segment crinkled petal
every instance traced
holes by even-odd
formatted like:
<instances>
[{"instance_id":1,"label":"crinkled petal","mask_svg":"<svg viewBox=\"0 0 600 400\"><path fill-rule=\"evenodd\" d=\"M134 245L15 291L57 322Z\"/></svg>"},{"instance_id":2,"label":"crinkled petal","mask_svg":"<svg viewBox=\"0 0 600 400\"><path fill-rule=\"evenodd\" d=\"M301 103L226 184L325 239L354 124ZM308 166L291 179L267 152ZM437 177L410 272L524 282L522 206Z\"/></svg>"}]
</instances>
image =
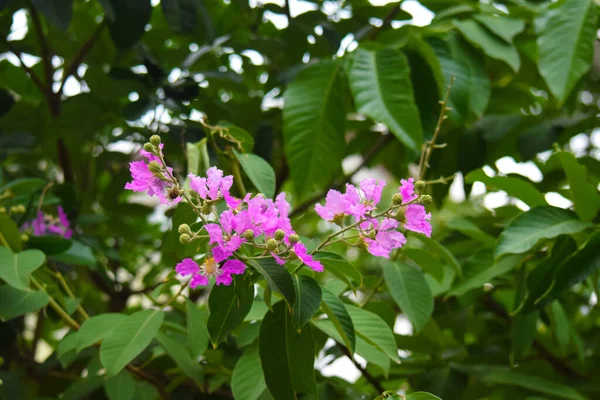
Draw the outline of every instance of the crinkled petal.
<instances>
[{"instance_id":1,"label":"crinkled petal","mask_svg":"<svg viewBox=\"0 0 600 400\"><path fill-rule=\"evenodd\" d=\"M232 282L233 279L230 273L224 272L223 272L215 278L215 281L217 285L221 285L222 284L226 286L229 286Z\"/></svg>"},{"instance_id":2,"label":"crinkled petal","mask_svg":"<svg viewBox=\"0 0 600 400\"><path fill-rule=\"evenodd\" d=\"M228 241L224 243L223 248L228 252L232 253L239 249L241 246L245 241L246 240L238 236L232 236Z\"/></svg>"},{"instance_id":3,"label":"crinkled petal","mask_svg":"<svg viewBox=\"0 0 600 400\"><path fill-rule=\"evenodd\" d=\"M403 203L406 203L416 199L418 196L414 192L414 178L410 178L407 180L401 180L401 186L399 187L399 191L402 198Z\"/></svg>"},{"instance_id":4,"label":"crinkled petal","mask_svg":"<svg viewBox=\"0 0 600 400\"><path fill-rule=\"evenodd\" d=\"M190 188L196 192L197 194L198 192L199 197L203 199L206 199L208 192L206 184L206 178L202 177L199 177L192 173L188 173L188 178L190 182Z\"/></svg>"},{"instance_id":5,"label":"crinkled petal","mask_svg":"<svg viewBox=\"0 0 600 400\"><path fill-rule=\"evenodd\" d=\"M222 269L224 273L235 274L243 274L246 268L246 266L242 261L234 259L233 259L226 261L223 266Z\"/></svg>"},{"instance_id":6,"label":"crinkled petal","mask_svg":"<svg viewBox=\"0 0 600 400\"><path fill-rule=\"evenodd\" d=\"M208 286L209 282L209 280L207 277L197 273L192 278L189 285L191 289L193 289L200 285L201 286Z\"/></svg>"},{"instance_id":7,"label":"crinkled petal","mask_svg":"<svg viewBox=\"0 0 600 400\"><path fill-rule=\"evenodd\" d=\"M427 221L431 219L431 213L427 213L425 207L419 204L413 204L406 206L405 213L405 221L404 227L408 230L416 232L421 233L429 237L431 236L432 228L429 222Z\"/></svg>"},{"instance_id":8,"label":"crinkled petal","mask_svg":"<svg viewBox=\"0 0 600 400\"><path fill-rule=\"evenodd\" d=\"M219 263L224 260L225 260L230 257L233 253L228 251L225 249L219 246L212 248L213 259L214 258L215 263Z\"/></svg>"},{"instance_id":9,"label":"crinkled petal","mask_svg":"<svg viewBox=\"0 0 600 400\"><path fill-rule=\"evenodd\" d=\"M278 265L285 265L286 261L278 256L276 253L272 252L270 254L272 255Z\"/></svg>"},{"instance_id":10,"label":"crinkled petal","mask_svg":"<svg viewBox=\"0 0 600 400\"><path fill-rule=\"evenodd\" d=\"M221 186L221 182L223 175L223 171L215 167L210 167L207 172L207 179L208 197L212 200L217 200L219 196L219 190Z\"/></svg>"},{"instance_id":11,"label":"crinkled petal","mask_svg":"<svg viewBox=\"0 0 600 400\"><path fill-rule=\"evenodd\" d=\"M205 224L204 229L208 232L210 240L209 244L217 243L219 244L223 244L223 233L221 227L217 224L212 223L210 224Z\"/></svg>"},{"instance_id":12,"label":"crinkled petal","mask_svg":"<svg viewBox=\"0 0 600 400\"><path fill-rule=\"evenodd\" d=\"M198 273L200 272L200 269L198 265L195 261L190 258L186 258L176 265L176 272L180 274L180 275L184 277L191 274Z\"/></svg>"}]
</instances>

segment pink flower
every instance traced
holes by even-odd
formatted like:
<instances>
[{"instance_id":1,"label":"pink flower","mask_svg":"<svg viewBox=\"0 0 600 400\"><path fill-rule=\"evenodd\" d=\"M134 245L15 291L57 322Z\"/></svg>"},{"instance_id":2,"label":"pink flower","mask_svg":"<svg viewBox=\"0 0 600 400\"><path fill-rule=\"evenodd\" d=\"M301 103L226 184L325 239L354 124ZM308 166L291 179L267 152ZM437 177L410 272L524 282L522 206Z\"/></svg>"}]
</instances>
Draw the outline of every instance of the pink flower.
<instances>
[{"instance_id":1,"label":"pink flower","mask_svg":"<svg viewBox=\"0 0 600 400\"><path fill-rule=\"evenodd\" d=\"M417 199L418 195L414 192L414 177L413 179L412 177L407 180L401 180L401 186L399 187L399 191L402 198L403 203L407 203L416 199Z\"/></svg>"},{"instance_id":2,"label":"pink flower","mask_svg":"<svg viewBox=\"0 0 600 400\"><path fill-rule=\"evenodd\" d=\"M130 170L133 180L125 184L125 189L131 190L135 192L146 192L150 196L157 196L160 200L162 204L170 205L179 203L182 199L180 195L172 199L167 195L172 183L158 178L150 171L148 166L150 162L154 161L161 163L160 158L142 149L139 153L148 160L144 161L135 161L130 163ZM168 174L172 174L172 168L167 167ZM163 144L161 142L159 150L162 153Z\"/></svg>"},{"instance_id":3,"label":"pink flower","mask_svg":"<svg viewBox=\"0 0 600 400\"><path fill-rule=\"evenodd\" d=\"M350 206L346 196L334 189L328 191L326 198L325 206L318 204L315 206L315 210L320 217L328 221L334 221L335 219L342 218L348 214L348 210Z\"/></svg>"},{"instance_id":4,"label":"pink flower","mask_svg":"<svg viewBox=\"0 0 600 400\"><path fill-rule=\"evenodd\" d=\"M238 260L227 260L220 269L218 263L213 257L208 257L200 267L192 258L187 258L181 261L176 267L176 271L183 277L190 275L193 275L189 287L193 289L199 285L206 286L209 284L209 278L214 277L217 285L223 284L228 286L232 283L232 274L240 274L244 273L246 267L245 264Z\"/></svg>"},{"instance_id":5,"label":"pink flower","mask_svg":"<svg viewBox=\"0 0 600 400\"><path fill-rule=\"evenodd\" d=\"M300 242L293 244L292 248L297 257L305 264L312 269L317 272L323 272L323 265L318 261L313 259L311 255L307 251L306 247Z\"/></svg>"},{"instance_id":6,"label":"pink flower","mask_svg":"<svg viewBox=\"0 0 600 400\"><path fill-rule=\"evenodd\" d=\"M431 224L427 221L431 219L431 213L427 213L425 207L419 204L411 204L406 207L404 213L405 219L404 228L416 232L421 233L430 238L432 230Z\"/></svg>"},{"instance_id":7,"label":"pink flower","mask_svg":"<svg viewBox=\"0 0 600 400\"><path fill-rule=\"evenodd\" d=\"M229 191L233 183L233 176L229 175L223 177L223 171L215 167L210 167L207 172L207 177L199 177L192 173L188 174L191 189L195 191L203 199L208 199L214 201L218 200L222 196L231 208L235 208L239 205L240 200L234 198L230 195Z\"/></svg>"},{"instance_id":8,"label":"pink flower","mask_svg":"<svg viewBox=\"0 0 600 400\"><path fill-rule=\"evenodd\" d=\"M204 227L209 235L209 244L217 244L217 247L221 250L225 259L232 255L235 251L239 249L242 244L246 241L233 230L233 222L234 216L231 210L227 210L220 214L221 225L214 223L206 224ZM244 232L236 232L240 234Z\"/></svg>"},{"instance_id":9,"label":"pink flower","mask_svg":"<svg viewBox=\"0 0 600 400\"><path fill-rule=\"evenodd\" d=\"M59 205L57 209L58 213L58 220L53 218L49 215L44 215L43 211L39 211L36 218L30 222L24 224L22 229L25 230L32 228L34 236L39 236L54 235L61 236L68 239L72 237L73 232L70 228L70 223L62 207Z\"/></svg>"},{"instance_id":10,"label":"pink flower","mask_svg":"<svg viewBox=\"0 0 600 400\"><path fill-rule=\"evenodd\" d=\"M384 218L379 224L375 238L374 240L363 236L363 239L367 246L367 250L374 255L389 258L390 254L393 249L402 247L406 242L404 235L396 230L399 225L398 221L388 218Z\"/></svg>"},{"instance_id":11,"label":"pink flower","mask_svg":"<svg viewBox=\"0 0 600 400\"><path fill-rule=\"evenodd\" d=\"M382 192L386 182L381 179L378 184L375 179L369 178L371 179L365 179L360 182L359 186L364 195L363 203L367 211L375 209L377 205L380 201Z\"/></svg>"},{"instance_id":12,"label":"pink flower","mask_svg":"<svg viewBox=\"0 0 600 400\"><path fill-rule=\"evenodd\" d=\"M346 184L346 191L344 195L346 202L346 214L354 216L360 218L364 216L367 211L366 207L362 202L361 196L355 186L350 184Z\"/></svg>"}]
</instances>

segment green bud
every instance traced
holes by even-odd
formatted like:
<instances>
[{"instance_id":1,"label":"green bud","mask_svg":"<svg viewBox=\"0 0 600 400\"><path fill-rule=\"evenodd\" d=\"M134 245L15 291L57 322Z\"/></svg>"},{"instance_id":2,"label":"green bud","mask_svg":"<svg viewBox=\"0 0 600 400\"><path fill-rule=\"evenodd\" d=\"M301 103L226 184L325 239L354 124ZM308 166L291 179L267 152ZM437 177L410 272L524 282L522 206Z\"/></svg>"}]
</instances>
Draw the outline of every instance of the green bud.
<instances>
[{"instance_id":1,"label":"green bud","mask_svg":"<svg viewBox=\"0 0 600 400\"><path fill-rule=\"evenodd\" d=\"M160 164L156 161L151 161L148 165L148 170L154 174L161 173L163 169Z\"/></svg>"},{"instance_id":2,"label":"green bud","mask_svg":"<svg viewBox=\"0 0 600 400\"><path fill-rule=\"evenodd\" d=\"M5 214L7 210L6 209L5 207L0 207L0 214Z\"/></svg>"},{"instance_id":3,"label":"green bud","mask_svg":"<svg viewBox=\"0 0 600 400\"><path fill-rule=\"evenodd\" d=\"M400 205L403 203L403 199L401 194L399 193L397 193L393 195L392 199L392 203L395 205Z\"/></svg>"},{"instance_id":4,"label":"green bud","mask_svg":"<svg viewBox=\"0 0 600 400\"><path fill-rule=\"evenodd\" d=\"M18 213L22 213L25 212L25 207L22 205L18 205L14 206L11 206L10 209L10 213L14 214Z\"/></svg>"},{"instance_id":5,"label":"green bud","mask_svg":"<svg viewBox=\"0 0 600 400\"><path fill-rule=\"evenodd\" d=\"M204 202L202 206L201 207L201 213L205 215L207 215L211 213L212 211L212 204L209 202Z\"/></svg>"},{"instance_id":6,"label":"green bud","mask_svg":"<svg viewBox=\"0 0 600 400\"><path fill-rule=\"evenodd\" d=\"M279 229L278 228L275 232L274 237L277 241L282 241L285 236L285 232L283 230Z\"/></svg>"},{"instance_id":7,"label":"green bud","mask_svg":"<svg viewBox=\"0 0 600 400\"><path fill-rule=\"evenodd\" d=\"M289 241L292 245L299 242L300 238L299 235L295 234L293 234L289 236Z\"/></svg>"},{"instance_id":8,"label":"green bud","mask_svg":"<svg viewBox=\"0 0 600 400\"><path fill-rule=\"evenodd\" d=\"M145 151L146 151L152 154L157 155L157 149L153 144L149 143L145 143L143 147Z\"/></svg>"},{"instance_id":9,"label":"green bud","mask_svg":"<svg viewBox=\"0 0 600 400\"><path fill-rule=\"evenodd\" d=\"M418 199L418 203L423 204L428 204L432 203L432 197L429 195L420 195Z\"/></svg>"},{"instance_id":10,"label":"green bud","mask_svg":"<svg viewBox=\"0 0 600 400\"><path fill-rule=\"evenodd\" d=\"M405 212L404 208L400 208L393 218L399 222L404 223L405 219Z\"/></svg>"},{"instance_id":11,"label":"green bud","mask_svg":"<svg viewBox=\"0 0 600 400\"><path fill-rule=\"evenodd\" d=\"M21 237L21 241L26 242L30 241L29 240L29 235L28 235L24 233L25 234L21 234L20 239Z\"/></svg>"},{"instance_id":12,"label":"green bud","mask_svg":"<svg viewBox=\"0 0 600 400\"><path fill-rule=\"evenodd\" d=\"M184 233L180 235L179 239L180 243L185 244L187 244L191 242L192 240L191 236L188 234Z\"/></svg>"},{"instance_id":13,"label":"green bud","mask_svg":"<svg viewBox=\"0 0 600 400\"><path fill-rule=\"evenodd\" d=\"M254 240L255 235L253 231L249 229L245 231L244 231L242 235L243 238L251 242L252 241Z\"/></svg>"},{"instance_id":14,"label":"green bud","mask_svg":"<svg viewBox=\"0 0 600 400\"><path fill-rule=\"evenodd\" d=\"M414 186L417 193L420 193L424 191L426 187L426 185L424 181L419 180L419 181L416 182Z\"/></svg>"},{"instance_id":15,"label":"green bud","mask_svg":"<svg viewBox=\"0 0 600 400\"><path fill-rule=\"evenodd\" d=\"M335 216L334 214L333 222L337 225L341 227L343 226L344 214L336 214Z\"/></svg>"},{"instance_id":16,"label":"green bud","mask_svg":"<svg viewBox=\"0 0 600 400\"><path fill-rule=\"evenodd\" d=\"M373 241L376 237L376 233L375 231L371 231L364 236L370 239L373 239Z\"/></svg>"},{"instance_id":17,"label":"green bud","mask_svg":"<svg viewBox=\"0 0 600 400\"><path fill-rule=\"evenodd\" d=\"M150 143L158 148L161 143L161 139L160 136L156 135L152 135L150 138Z\"/></svg>"},{"instance_id":18,"label":"green bud","mask_svg":"<svg viewBox=\"0 0 600 400\"><path fill-rule=\"evenodd\" d=\"M277 240L273 239L269 239L266 243L267 249L270 251L274 251L279 247L279 243Z\"/></svg>"},{"instance_id":19,"label":"green bud","mask_svg":"<svg viewBox=\"0 0 600 400\"><path fill-rule=\"evenodd\" d=\"M192 232L188 224L181 224L178 228L178 232L181 234L187 234L191 236L192 234Z\"/></svg>"}]
</instances>

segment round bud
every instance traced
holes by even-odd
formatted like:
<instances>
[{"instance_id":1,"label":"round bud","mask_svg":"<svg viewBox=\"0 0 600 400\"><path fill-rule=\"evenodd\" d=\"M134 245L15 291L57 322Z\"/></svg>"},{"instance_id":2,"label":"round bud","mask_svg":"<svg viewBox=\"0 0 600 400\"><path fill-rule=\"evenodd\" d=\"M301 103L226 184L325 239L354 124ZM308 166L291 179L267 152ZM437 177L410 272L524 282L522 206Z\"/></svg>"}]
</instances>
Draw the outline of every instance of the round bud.
<instances>
[{"instance_id":1,"label":"round bud","mask_svg":"<svg viewBox=\"0 0 600 400\"><path fill-rule=\"evenodd\" d=\"M289 236L289 240L290 244L295 244L299 242L300 240L300 239L299 235L295 234L293 234Z\"/></svg>"},{"instance_id":2,"label":"round bud","mask_svg":"<svg viewBox=\"0 0 600 400\"><path fill-rule=\"evenodd\" d=\"M405 221L405 212L404 208L400 208L397 213L393 216L394 219L401 223L404 223Z\"/></svg>"},{"instance_id":3,"label":"round bud","mask_svg":"<svg viewBox=\"0 0 600 400\"><path fill-rule=\"evenodd\" d=\"M5 214L6 212L6 208L4 207L0 207L0 214Z\"/></svg>"},{"instance_id":4,"label":"round bud","mask_svg":"<svg viewBox=\"0 0 600 400\"><path fill-rule=\"evenodd\" d=\"M278 248L279 244L279 243L277 240L273 239L268 239L266 243L267 249L270 251L274 251Z\"/></svg>"},{"instance_id":5,"label":"round bud","mask_svg":"<svg viewBox=\"0 0 600 400\"><path fill-rule=\"evenodd\" d=\"M143 147L146 152L156 155L157 153L157 149L153 144L149 143L145 143Z\"/></svg>"},{"instance_id":6,"label":"round bud","mask_svg":"<svg viewBox=\"0 0 600 400\"><path fill-rule=\"evenodd\" d=\"M209 202L204 202L202 206L201 205L201 210L200 210L202 214L207 215L211 213L212 211L212 204Z\"/></svg>"},{"instance_id":7,"label":"round bud","mask_svg":"<svg viewBox=\"0 0 600 400\"><path fill-rule=\"evenodd\" d=\"M419 180L419 181L416 182L414 186L416 192L420 193L424 191L426 187L426 185L424 181Z\"/></svg>"},{"instance_id":8,"label":"round bud","mask_svg":"<svg viewBox=\"0 0 600 400\"><path fill-rule=\"evenodd\" d=\"M163 169L162 168L160 164L156 161L154 160L149 163L148 166L149 171L153 173L153 174L160 173L161 173Z\"/></svg>"},{"instance_id":9,"label":"round bud","mask_svg":"<svg viewBox=\"0 0 600 400\"><path fill-rule=\"evenodd\" d=\"M15 206L11 206L10 209L10 213L14 214L23 212L21 210L21 206L19 205Z\"/></svg>"},{"instance_id":10,"label":"round bud","mask_svg":"<svg viewBox=\"0 0 600 400\"><path fill-rule=\"evenodd\" d=\"M29 240L29 235L25 234L21 234L20 239L21 237L21 241L26 242L30 241Z\"/></svg>"},{"instance_id":11,"label":"round bud","mask_svg":"<svg viewBox=\"0 0 600 400\"><path fill-rule=\"evenodd\" d=\"M185 244L187 244L191 242L192 240L191 236L188 234L184 233L180 235L179 239L180 243Z\"/></svg>"},{"instance_id":12,"label":"round bud","mask_svg":"<svg viewBox=\"0 0 600 400\"><path fill-rule=\"evenodd\" d=\"M344 214L335 214L333 218L333 222L337 225L341 227L343 227Z\"/></svg>"},{"instance_id":13,"label":"round bud","mask_svg":"<svg viewBox=\"0 0 600 400\"><path fill-rule=\"evenodd\" d=\"M285 236L285 232L283 230L279 229L278 228L275 232L274 237L277 241L279 241L283 240Z\"/></svg>"},{"instance_id":14,"label":"round bud","mask_svg":"<svg viewBox=\"0 0 600 400\"><path fill-rule=\"evenodd\" d=\"M150 138L150 143L158 148L161 143L161 139L160 136L156 135L152 135Z\"/></svg>"},{"instance_id":15,"label":"round bud","mask_svg":"<svg viewBox=\"0 0 600 400\"><path fill-rule=\"evenodd\" d=\"M243 238L249 241L253 241L255 236L254 232L252 230L248 229L249 230L244 231L242 235Z\"/></svg>"},{"instance_id":16,"label":"round bud","mask_svg":"<svg viewBox=\"0 0 600 400\"><path fill-rule=\"evenodd\" d=\"M420 195L418 199L418 203L423 204L429 204L433 201L431 196L429 195Z\"/></svg>"},{"instance_id":17,"label":"round bud","mask_svg":"<svg viewBox=\"0 0 600 400\"><path fill-rule=\"evenodd\" d=\"M373 241L376 237L376 232L372 230L372 231L369 232L364 236L370 239L373 239Z\"/></svg>"},{"instance_id":18,"label":"round bud","mask_svg":"<svg viewBox=\"0 0 600 400\"><path fill-rule=\"evenodd\" d=\"M181 234L185 234L192 235L192 232L188 224L181 224L178 228L178 232Z\"/></svg>"},{"instance_id":19,"label":"round bud","mask_svg":"<svg viewBox=\"0 0 600 400\"><path fill-rule=\"evenodd\" d=\"M403 203L403 199L401 194L399 193L397 193L393 195L392 199L392 203L395 205L400 205Z\"/></svg>"}]
</instances>

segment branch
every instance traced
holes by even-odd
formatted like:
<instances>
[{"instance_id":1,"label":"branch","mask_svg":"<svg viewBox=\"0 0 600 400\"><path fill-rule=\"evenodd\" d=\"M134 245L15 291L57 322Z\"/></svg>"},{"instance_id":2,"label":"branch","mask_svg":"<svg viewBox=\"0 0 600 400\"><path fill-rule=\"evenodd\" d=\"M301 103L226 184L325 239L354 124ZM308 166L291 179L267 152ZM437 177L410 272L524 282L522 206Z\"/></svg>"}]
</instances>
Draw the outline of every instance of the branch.
<instances>
[{"instance_id":1,"label":"branch","mask_svg":"<svg viewBox=\"0 0 600 400\"><path fill-rule=\"evenodd\" d=\"M50 49L48 43L44 34L40 18L38 13L36 9L30 1L27 3L29 4L30 12L35 29L40 45L41 56L43 64L46 83L50 88L53 81L53 69Z\"/></svg>"},{"instance_id":2,"label":"branch","mask_svg":"<svg viewBox=\"0 0 600 400\"><path fill-rule=\"evenodd\" d=\"M9 49L19 60L21 68L29 75L34 83L45 96L48 90L46 86L33 70L30 69L24 62L21 56L22 52L15 48L10 42L6 41L5 44Z\"/></svg>"},{"instance_id":3,"label":"branch","mask_svg":"<svg viewBox=\"0 0 600 400\"><path fill-rule=\"evenodd\" d=\"M374 27L368 37L369 40L375 40L381 30L388 26L401 9L400 6L401 8L402 1L399 1L388 13L385 17L381 26L379 27Z\"/></svg>"},{"instance_id":4,"label":"branch","mask_svg":"<svg viewBox=\"0 0 600 400\"><path fill-rule=\"evenodd\" d=\"M338 189L347 183L351 181L352 177L360 170L374 159L377 154L392 140L392 136L388 131L388 133L379 137L367 151L364 156L361 164L350 173L345 176L343 180L339 182L333 181L329 184L325 190L302 203L291 212L288 216L291 218L300 214L307 210L311 205L319 201L326 196L328 191L332 189Z\"/></svg>"},{"instance_id":5,"label":"branch","mask_svg":"<svg viewBox=\"0 0 600 400\"><path fill-rule=\"evenodd\" d=\"M352 356L349 351L346 347L336 343L336 344L343 354L347 356L370 384L376 389L378 393L382 393L386 390L382 386L380 382L356 361Z\"/></svg>"}]
</instances>

